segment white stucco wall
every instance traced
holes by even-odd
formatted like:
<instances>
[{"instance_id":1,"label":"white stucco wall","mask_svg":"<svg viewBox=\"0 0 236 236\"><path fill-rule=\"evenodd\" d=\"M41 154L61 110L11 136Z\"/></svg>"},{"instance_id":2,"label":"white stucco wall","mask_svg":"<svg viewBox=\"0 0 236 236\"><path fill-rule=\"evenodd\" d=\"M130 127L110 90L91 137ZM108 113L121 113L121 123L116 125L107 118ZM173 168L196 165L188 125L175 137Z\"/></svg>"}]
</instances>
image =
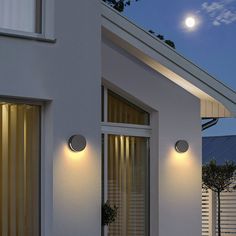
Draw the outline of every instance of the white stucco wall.
<instances>
[{"instance_id":1,"label":"white stucco wall","mask_svg":"<svg viewBox=\"0 0 236 236\"><path fill-rule=\"evenodd\" d=\"M91 236L99 235L101 229L100 216L101 193L100 142L100 86L101 82L100 67L100 1L89 1L85 0L75 1L55 0L55 37L58 41L54 44L0 36L0 96L13 97L24 99L29 98L48 100L45 107L42 131L42 204L42 235L49 236ZM85 136L88 144L84 153L74 154L67 149L67 139L76 132Z\"/></svg>"},{"instance_id":2,"label":"white stucco wall","mask_svg":"<svg viewBox=\"0 0 236 236\"><path fill-rule=\"evenodd\" d=\"M102 74L104 83L114 90L138 103L142 102L151 113L152 119L153 136L151 145L150 176L150 210L151 236L197 236L201 235L201 134L200 103L198 99L173 83L116 47L106 39L103 39L102 50ZM188 141L190 146L189 151L185 154L178 154L174 149L175 142L180 139L184 139Z\"/></svg>"}]
</instances>

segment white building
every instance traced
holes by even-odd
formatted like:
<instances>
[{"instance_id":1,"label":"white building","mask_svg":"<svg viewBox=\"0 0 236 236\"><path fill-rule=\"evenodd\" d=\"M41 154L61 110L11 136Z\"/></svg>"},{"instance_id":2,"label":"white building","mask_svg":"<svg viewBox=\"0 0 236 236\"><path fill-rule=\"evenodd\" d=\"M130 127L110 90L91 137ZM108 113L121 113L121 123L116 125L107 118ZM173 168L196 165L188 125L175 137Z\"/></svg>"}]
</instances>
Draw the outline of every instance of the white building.
<instances>
[{"instance_id":1,"label":"white building","mask_svg":"<svg viewBox=\"0 0 236 236\"><path fill-rule=\"evenodd\" d=\"M201 236L201 117L219 118L236 116L236 93L184 58L171 48L135 25L119 14L99 1L28 0L18 1L1 0L0 5L0 62L1 130L0 209L1 215L0 230L2 235L47 236L90 236L101 235L104 230L101 224L101 206L103 201L107 199L118 206L118 218L110 228L111 235ZM81 152L72 152L68 145L68 139L75 134L83 135L86 139L86 148ZM179 140L186 140L190 146L186 153L178 153L175 149L175 143Z\"/></svg>"}]
</instances>

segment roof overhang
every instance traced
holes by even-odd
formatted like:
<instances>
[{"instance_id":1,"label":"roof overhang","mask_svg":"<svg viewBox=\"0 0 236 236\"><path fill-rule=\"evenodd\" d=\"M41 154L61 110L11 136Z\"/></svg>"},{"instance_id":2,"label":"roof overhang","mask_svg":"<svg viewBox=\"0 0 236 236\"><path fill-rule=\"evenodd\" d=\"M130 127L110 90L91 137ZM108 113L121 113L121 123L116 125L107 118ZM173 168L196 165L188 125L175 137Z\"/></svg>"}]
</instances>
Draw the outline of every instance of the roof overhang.
<instances>
[{"instance_id":1,"label":"roof overhang","mask_svg":"<svg viewBox=\"0 0 236 236\"><path fill-rule=\"evenodd\" d=\"M102 35L107 38L120 47L140 60L144 63L163 75L167 78L180 86L201 100L201 116L214 118L219 117L232 117L236 116L236 93L203 70L182 56L173 49L151 34L140 28L131 22L126 18L110 7L103 3L102 4Z\"/></svg>"}]
</instances>

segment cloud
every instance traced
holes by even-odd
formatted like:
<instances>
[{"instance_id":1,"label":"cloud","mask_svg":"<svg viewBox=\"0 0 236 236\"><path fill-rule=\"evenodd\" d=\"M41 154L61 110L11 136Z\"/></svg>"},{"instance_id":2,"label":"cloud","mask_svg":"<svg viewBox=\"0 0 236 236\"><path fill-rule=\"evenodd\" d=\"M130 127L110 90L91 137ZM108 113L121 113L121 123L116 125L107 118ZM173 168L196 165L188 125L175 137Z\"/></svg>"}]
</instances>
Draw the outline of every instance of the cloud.
<instances>
[{"instance_id":1,"label":"cloud","mask_svg":"<svg viewBox=\"0 0 236 236\"><path fill-rule=\"evenodd\" d=\"M208 2L204 2L201 6L202 10L203 11L210 17L213 25L215 26L219 26L223 24L230 24L234 22L236 22L236 11L234 7L233 6L233 2L235 2L236 0L220 0L222 1L217 1L209 3Z\"/></svg>"},{"instance_id":2,"label":"cloud","mask_svg":"<svg viewBox=\"0 0 236 236\"><path fill-rule=\"evenodd\" d=\"M206 12L211 14L214 13L215 13L223 9L224 7L224 6L222 3L218 2L214 2L210 4L209 4L206 2L205 1L202 5L202 9L206 11Z\"/></svg>"}]
</instances>

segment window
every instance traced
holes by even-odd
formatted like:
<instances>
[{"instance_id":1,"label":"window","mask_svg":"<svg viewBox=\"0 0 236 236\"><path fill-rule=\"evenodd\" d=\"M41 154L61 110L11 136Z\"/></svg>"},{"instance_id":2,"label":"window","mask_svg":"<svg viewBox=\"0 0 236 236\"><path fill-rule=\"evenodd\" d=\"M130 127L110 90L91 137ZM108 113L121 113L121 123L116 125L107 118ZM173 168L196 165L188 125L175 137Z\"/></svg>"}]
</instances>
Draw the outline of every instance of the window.
<instances>
[{"instance_id":1,"label":"window","mask_svg":"<svg viewBox=\"0 0 236 236\"><path fill-rule=\"evenodd\" d=\"M40 232L39 227L40 217L40 107L35 105L5 103L1 102L0 105L0 215L0 229L1 235L24 236L39 236Z\"/></svg>"},{"instance_id":2,"label":"window","mask_svg":"<svg viewBox=\"0 0 236 236\"><path fill-rule=\"evenodd\" d=\"M42 0L0 0L0 28L15 30L34 33L41 33L42 31L41 22L42 24Z\"/></svg>"},{"instance_id":3,"label":"window","mask_svg":"<svg viewBox=\"0 0 236 236\"><path fill-rule=\"evenodd\" d=\"M104 88L103 93L103 121L102 125L103 137L103 196L104 202L108 200L110 204L118 206L118 215L116 221L109 226L105 235L116 236L121 236L125 235L134 236L145 236L149 235L149 142L150 136L149 115L147 112L118 95Z\"/></svg>"},{"instance_id":4,"label":"window","mask_svg":"<svg viewBox=\"0 0 236 236\"><path fill-rule=\"evenodd\" d=\"M137 106L129 102L125 99L109 90L108 91L108 114L107 116L108 122L121 123L132 124L145 125L149 125L149 114Z\"/></svg>"}]
</instances>

